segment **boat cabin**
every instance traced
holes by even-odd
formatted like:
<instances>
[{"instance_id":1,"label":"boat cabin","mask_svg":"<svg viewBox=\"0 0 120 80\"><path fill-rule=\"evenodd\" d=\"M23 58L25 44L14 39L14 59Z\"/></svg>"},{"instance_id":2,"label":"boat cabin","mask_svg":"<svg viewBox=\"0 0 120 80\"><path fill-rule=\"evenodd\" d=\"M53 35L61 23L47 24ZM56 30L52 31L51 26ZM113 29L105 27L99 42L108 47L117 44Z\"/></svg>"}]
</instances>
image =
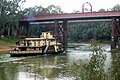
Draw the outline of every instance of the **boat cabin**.
<instances>
[{"instance_id":1,"label":"boat cabin","mask_svg":"<svg viewBox=\"0 0 120 80\"><path fill-rule=\"evenodd\" d=\"M25 38L22 42L15 44L17 45L13 48L12 49L10 52L12 55L15 54L23 54L27 53L27 54L31 53L35 54L36 53L52 53L61 51L62 47L62 44L57 41L55 37L54 37L52 32L42 32L42 33L39 38Z\"/></svg>"}]
</instances>

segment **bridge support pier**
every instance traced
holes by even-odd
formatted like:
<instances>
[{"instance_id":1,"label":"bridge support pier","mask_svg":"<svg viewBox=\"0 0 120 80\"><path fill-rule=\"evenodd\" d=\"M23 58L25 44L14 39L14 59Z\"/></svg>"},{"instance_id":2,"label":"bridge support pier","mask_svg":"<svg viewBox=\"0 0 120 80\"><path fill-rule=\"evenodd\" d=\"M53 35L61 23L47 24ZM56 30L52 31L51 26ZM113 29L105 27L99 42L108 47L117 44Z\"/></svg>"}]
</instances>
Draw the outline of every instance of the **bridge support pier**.
<instances>
[{"instance_id":1,"label":"bridge support pier","mask_svg":"<svg viewBox=\"0 0 120 80\"><path fill-rule=\"evenodd\" d=\"M63 44L64 50L66 53L67 49L67 20L64 20L63 23Z\"/></svg>"},{"instance_id":2,"label":"bridge support pier","mask_svg":"<svg viewBox=\"0 0 120 80\"><path fill-rule=\"evenodd\" d=\"M25 29L25 34L24 34L27 38L29 34L29 22L27 21L20 21L19 24L19 28L17 32L17 36L15 37L20 38L21 28L24 27Z\"/></svg>"},{"instance_id":3,"label":"bridge support pier","mask_svg":"<svg viewBox=\"0 0 120 80\"><path fill-rule=\"evenodd\" d=\"M25 23L26 31L26 37L29 37L29 22L27 22Z\"/></svg>"},{"instance_id":4,"label":"bridge support pier","mask_svg":"<svg viewBox=\"0 0 120 80\"><path fill-rule=\"evenodd\" d=\"M117 37L116 34L116 25L117 27L116 18L114 17L111 19L112 23L112 27L111 30L112 28L111 37L111 51L115 50L116 48Z\"/></svg>"},{"instance_id":5,"label":"bridge support pier","mask_svg":"<svg viewBox=\"0 0 120 80\"><path fill-rule=\"evenodd\" d=\"M117 38L118 42L118 49L120 52L120 18L118 18L117 23L117 37L118 39Z\"/></svg>"},{"instance_id":6,"label":"bridge support pier","mask_svg":"<svg viewBox=\"0 0 120 80\"><path fill-rule=\"evenodd\" d=\"M54 33L57 40L58 38L58 31L59 21L57 20L55 20L55 24Z\"/></svg>"},{"instance_id":7,"label":"bridge support pier","mask_svg":"<svg viewBox=\"0 0 120 80\"><path fill-rule=\"evenodd\" d=\"M63 27L60 27L60 25L59 21L55 20L55 25L54 34L58 42L62 43L63 45Z\"/></svg>"},{"instance_id":8,"label":"bridge support pier","mask_svg":"<svg viewBox=\"0 0 120 80\"><path fill-rule=\"evenodd\" d=\"M67 20L64 20L62 25L60 27L59 21L55 20L55 26L54 30L55 28L54 33L56 38L58 42L61 42L63 46L64 51L66 52L67 50Z\"/></svg>"}]
</instances>

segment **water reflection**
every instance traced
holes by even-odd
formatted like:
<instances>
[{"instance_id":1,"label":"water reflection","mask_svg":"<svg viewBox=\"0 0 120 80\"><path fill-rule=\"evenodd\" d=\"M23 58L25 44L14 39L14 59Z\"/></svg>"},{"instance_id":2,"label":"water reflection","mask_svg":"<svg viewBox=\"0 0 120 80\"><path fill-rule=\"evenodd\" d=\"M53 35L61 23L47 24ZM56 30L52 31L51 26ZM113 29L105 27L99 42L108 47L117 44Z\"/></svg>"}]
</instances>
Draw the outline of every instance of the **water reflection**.
<instances>
[{"instance_id":1,"label":"water reflection","mask_svg":"<svg viewBox=\"0 0 120 80\"><path fill-rule=\"evenodd\" d=\"M67 55L58 55L60 56L56 55L52 56L48 55L49 56L44 56L30 57L26 59L26 58L21 60L11 61L5 63L4 61L4 63L0 63L0 73L4 73L2 74L0 74L0 80L22 80L24 79L20 77L22 76L26 79L25 80L28 78L29 79L43 80L41 79L46 78L47 80L47 78L51 79L54 78L58 78L59 74L61 74L65 72L67 65L66 67L67 58L65 56ZM25 76L22 75L24 74Z\"/></svg>"},{"instance_id":2,"label":"water reflection","mask_svg":"<svg viewBox=\"0 0 120 80\"><path fill-rule=\"evenodd\" d=\"M17 77L18 75L17 74L18 70L16 65L12 64L1 63L0 66L0 80L18 80Z\"/></svg>"},{"instance_id":3,"label":"water reflection","mask_svg":"<svg viewBox=\"0 0 120 80\"><path fill-rule=\"evenodd\" d=\"M44 76L46 76L48 78L53 78L58 76L61 71L65 71L64 70L66 67L65 63L67 62L67 58L64 57L66 56L62 56L58 55L60 56L44 56L40 57L42 56L38 57L34 58L36 59L32 58L26 59L21 62L25 63L27 63L23 65L19 65L20 72L21 71L25 71L26 72L38 74Z\"/></svg>"},{"instance_id":4,"label":"water reflection","mask_svg":"<svg viewBox=\"0 0 120 80\"><path fill-rule=\"evenodd\" d=\"M74 62L80 59L84 60L85 59L89 59L89 53L92 53L89 51L85 51L75 50L71 48L69 48L67 54L51 55L36 56L32 57L18 57L20 58L14 57L10 57L8 54L4 54L0 55L0 80L46 80L44 79L49 80L75 80L75 79L72 75L68 74L65 73L69 72L68 66ZM105 52L107 55L108 56L106 61L107 65L110 65L110 61L111 57L109 56L110 54L109 52ZM107 46L106 48L108 48Z\"/></svg>"}]
</instances>

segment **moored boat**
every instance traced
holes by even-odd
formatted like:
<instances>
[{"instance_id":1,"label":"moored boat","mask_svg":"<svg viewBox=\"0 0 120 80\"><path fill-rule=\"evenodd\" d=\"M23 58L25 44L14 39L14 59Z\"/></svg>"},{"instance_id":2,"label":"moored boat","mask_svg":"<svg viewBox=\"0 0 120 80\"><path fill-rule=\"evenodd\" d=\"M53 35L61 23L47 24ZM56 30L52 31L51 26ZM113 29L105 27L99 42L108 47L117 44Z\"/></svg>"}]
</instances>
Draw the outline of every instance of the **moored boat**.
<instances>
[{"instance_id":1,"label":"moored boat","mask_svg":"<svg viewBox=\"0 0 120 80\"><path fill-rule=\"evenodd\" d=\"M63 51L62 44L63 43L58 42L56 38L54 37L53 36L52 32L42 32L41 36L38 38L26 38L21 42L17 42L16 45L17 46L11 47L10 54L12 56L26 56L33 55L48 54L55 54Z\"/></svg>"}]
</instances>

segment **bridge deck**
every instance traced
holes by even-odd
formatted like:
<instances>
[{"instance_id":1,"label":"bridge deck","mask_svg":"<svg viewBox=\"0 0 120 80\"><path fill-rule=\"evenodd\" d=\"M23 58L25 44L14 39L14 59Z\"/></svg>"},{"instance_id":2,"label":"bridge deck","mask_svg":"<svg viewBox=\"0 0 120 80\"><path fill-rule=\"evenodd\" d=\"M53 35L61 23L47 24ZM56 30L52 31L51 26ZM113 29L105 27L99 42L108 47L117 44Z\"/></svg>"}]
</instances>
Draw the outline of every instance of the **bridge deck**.
<instances>
[{"instance_id":1,"label":"bridge deck","mask_svg":"<svg viewBox=\"0 0 120 80\"><path fill-rule=\"evenodd\" d=\"M115 17L120 18L120 11L108 11L104 12L94 12L80 13L71 13L67 14L69 13L61 14L53 14L38 16L32 16L24 17L24 19L20 21L32 21L30 22L35 21L37 21L35 22L40 21L52 21L57 20L61 21L65 19L68 20L84 20L88 19L86 20L91 19L111 19L111 17Z\"/></svg>"}]
</instances>

